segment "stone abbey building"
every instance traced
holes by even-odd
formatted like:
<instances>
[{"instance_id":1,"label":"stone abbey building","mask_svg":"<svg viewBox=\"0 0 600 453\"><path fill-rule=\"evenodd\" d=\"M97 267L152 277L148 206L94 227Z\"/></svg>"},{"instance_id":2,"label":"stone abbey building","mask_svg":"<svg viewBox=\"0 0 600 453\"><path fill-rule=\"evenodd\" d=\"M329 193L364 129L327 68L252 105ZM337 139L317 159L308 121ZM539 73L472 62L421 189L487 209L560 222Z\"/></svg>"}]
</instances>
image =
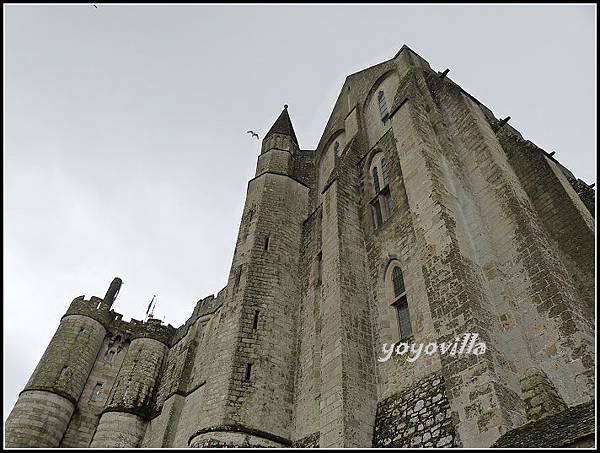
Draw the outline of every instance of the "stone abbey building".
<instances>
[{"instance_id":1,"label":"stone abbey building","mask_svg":"<svg viewBox=\"0 0 600 453\"><path fill-rule=\"evenodd\" d=\"M264 138L254 178L250 180L227 286L216 295L199 300L186 324L175 328L156 319L126 322L110 308L122 281L115 279L104 297L75 297L5 424L6 447L184 447L235 446L324 447L390 447L586 446L594 443L595 299L595 192L548 153L520 135L506 119L499 119L485 106L405 45L392 59L356 73L346 79L316 150L301 150L286 106ZM482 355L429 353L412 362L397 354L385 362L378 361L384 343L410 342L414 345L451 341L468 333L477 333L488 349Z\"/></svg>"}]
</instances>

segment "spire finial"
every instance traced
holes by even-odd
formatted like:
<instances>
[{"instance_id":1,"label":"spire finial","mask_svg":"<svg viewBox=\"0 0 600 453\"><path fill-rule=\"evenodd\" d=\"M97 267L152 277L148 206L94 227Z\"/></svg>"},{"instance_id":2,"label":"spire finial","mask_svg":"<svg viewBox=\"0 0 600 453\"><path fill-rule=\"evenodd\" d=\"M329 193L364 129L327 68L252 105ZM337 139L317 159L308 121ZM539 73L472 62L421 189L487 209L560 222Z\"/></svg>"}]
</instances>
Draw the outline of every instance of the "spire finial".
<instances>
[{"instance_id":1,"label":"spire finial","mask_svg":"<svg viewBox=\"0 0 600 453\"><path fill-rule=\"evenodd\" d=\"M284 109L287 110L288 106L287 104L284 104Z\"/></svg>"}]
</instances>

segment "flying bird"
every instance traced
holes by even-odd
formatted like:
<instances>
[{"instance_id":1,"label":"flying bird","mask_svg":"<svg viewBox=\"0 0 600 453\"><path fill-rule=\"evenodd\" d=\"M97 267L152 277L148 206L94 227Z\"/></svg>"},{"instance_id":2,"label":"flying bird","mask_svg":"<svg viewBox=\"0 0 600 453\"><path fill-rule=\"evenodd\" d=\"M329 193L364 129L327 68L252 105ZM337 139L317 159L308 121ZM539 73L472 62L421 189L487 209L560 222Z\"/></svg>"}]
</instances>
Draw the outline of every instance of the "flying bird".
<instances>
[{"instance_id":1,"label":"flying bird","mask_svg":"<svg viewBox=\"0 0 600 453\"><path fill-rule=\"evenodd\" d=\"M258 141L259 139L259 135L253 131L249 130L248 132L247 130L247 133L251 133L252 135L252 137L256 137Z\"/></svg>"}]
</instances>

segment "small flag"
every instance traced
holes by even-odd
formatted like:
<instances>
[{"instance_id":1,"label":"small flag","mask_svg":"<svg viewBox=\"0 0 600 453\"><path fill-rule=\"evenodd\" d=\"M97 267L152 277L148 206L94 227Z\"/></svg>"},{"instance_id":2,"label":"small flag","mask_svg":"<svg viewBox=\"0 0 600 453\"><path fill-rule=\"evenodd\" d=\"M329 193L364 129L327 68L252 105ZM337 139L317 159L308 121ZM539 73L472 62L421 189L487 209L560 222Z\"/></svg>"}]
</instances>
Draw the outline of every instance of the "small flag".
<instances>
[{"instance_id":1,"label":"small flag","mask_svg":"<svg viewBox=\"0 0 600 453\"><path fill-rule=\"evenodd\" d=\"M154 295L149 305L148 306L146 313L146 317L149 314L150 310L151 307L153 302L156 297L156 295Z\"/></svg>"}]
</instances>

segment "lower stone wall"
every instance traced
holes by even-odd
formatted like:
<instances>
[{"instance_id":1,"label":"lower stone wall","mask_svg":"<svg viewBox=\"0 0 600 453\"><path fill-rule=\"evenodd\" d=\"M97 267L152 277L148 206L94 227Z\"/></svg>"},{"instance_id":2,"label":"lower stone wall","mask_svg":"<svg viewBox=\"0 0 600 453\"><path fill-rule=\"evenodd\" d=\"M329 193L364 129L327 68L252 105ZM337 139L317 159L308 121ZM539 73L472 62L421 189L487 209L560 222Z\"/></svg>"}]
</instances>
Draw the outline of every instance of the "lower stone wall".
<instances>
[{"instance_id":1,"label":"lower stone wall","mask_svg":"<svg viewBox=\"0 0 600 453\"><path fill-rule=\"evenodd\" d=\"M234 447L267 448L273 448L290 447L289 442L281 442L247 432L234 431L225 430L223 431L212 431L200 433L194 436L190 441L190 447L195 448L230 448ZM223 427L226 429L229 427Z\"/></svg>"},{"instance_id":2,"label":"lower stone wall","mask_svg":"<svg viewBox=\"0 0 600 453\"><path fill-rule=\"evenodd\" d=\"M297 440L292 443L292 448L319 448L320 435L319 431L314 433Z\"/></svg>"},{"instance_id":3,"label":"lower stone wall","mask_svg":"<svg viewBox=\"0 0 600 453\"><path fill-rule=\"evenodd\" d=\"M89 447L96 448L134 448L139 447L144 436L146 426L146 422L137 415L120 412L105 412L101 418L91 443Z\"/></svg>"},{"instance_id":4,"label":"lower stone wall","mask_svg":"<svg viewBox=\"0 0 600 453\"><path fill-rule=\"evenodd\" d=\"M444 381L438 373L432 373L409 387L379 402L377 410L373 442L373 447L393 447L397 448L416 447L455 447L455 435L454 426L451 419L451 413L446 394Z\"/></svg>"},{"instance_id":5,"label":"lower stone wall","mask_svg":"<svg viewBox=\"0 0 600 453\"><path fill-rule=\"evenodd\" d=\"M67 428L75 407L74 403L63 397L50 392L33 390L22 392L18 400L6 421L5 428L5 448L30 448L34 447L57 448Z\"/></svg>"},{"instance_id":6,"label":"lower stone wall","mask_svg":"<svg viewBox=\"0 0 600 453\"><path fill-rule=\"evenodd\" d=\"M561 412L552 414L530 422L506 433L498 439L492 447L501 448L559 448L588 447L593 446L595 429L595 400L565 409Z\"/></svg>"}]
</instances>

